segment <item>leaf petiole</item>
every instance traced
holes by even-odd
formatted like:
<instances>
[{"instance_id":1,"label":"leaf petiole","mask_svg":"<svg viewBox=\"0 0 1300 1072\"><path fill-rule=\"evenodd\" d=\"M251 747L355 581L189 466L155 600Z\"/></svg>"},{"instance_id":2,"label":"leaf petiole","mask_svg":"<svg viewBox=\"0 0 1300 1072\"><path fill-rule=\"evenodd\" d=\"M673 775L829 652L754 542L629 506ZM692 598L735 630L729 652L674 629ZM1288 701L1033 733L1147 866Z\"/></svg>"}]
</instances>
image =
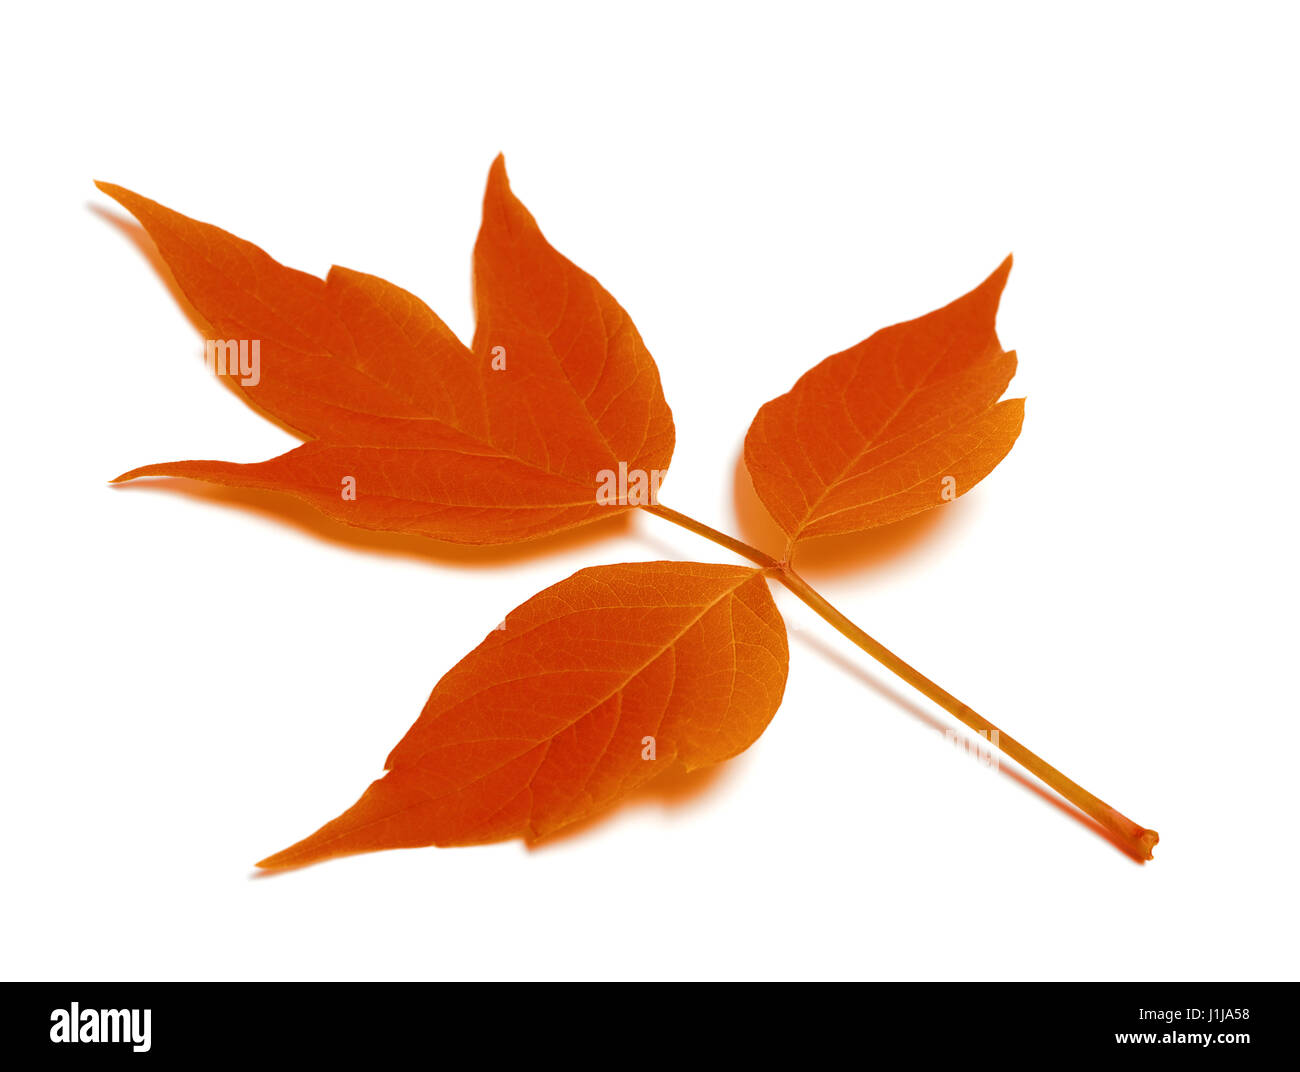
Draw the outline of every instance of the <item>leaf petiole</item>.
<instances>
[{"instance_id":1,"label":"leaf petiole","mask_svg":"<svg viewBox=\"0 0 1300 1072\"><path fill-rule=\"evenodd\" d=\"M782 564L766 553L756 548L675 510L656 503L640 507L649 513L663 518L721 545L769 570L781 570Z\"/></svg>"}]
</instances>

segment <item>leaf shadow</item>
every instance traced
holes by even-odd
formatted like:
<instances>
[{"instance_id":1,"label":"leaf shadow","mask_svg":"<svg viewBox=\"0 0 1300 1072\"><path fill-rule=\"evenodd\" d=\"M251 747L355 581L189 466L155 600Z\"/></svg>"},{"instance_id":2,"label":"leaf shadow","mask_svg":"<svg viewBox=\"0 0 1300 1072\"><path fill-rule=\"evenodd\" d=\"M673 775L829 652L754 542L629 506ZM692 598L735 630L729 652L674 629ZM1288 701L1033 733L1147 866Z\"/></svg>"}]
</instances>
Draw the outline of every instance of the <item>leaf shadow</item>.
<instances>
[{"instance_id":1,"label":"leaf shadow","mask_svg":"<svg viewBox=\"0 0 1300 1072\"><path fill-rule=\"evenodd\" d=\"M856 663L837 651L821 638L798 630L790 630L796 638L823 658L928 728L945 735L953 726L873 676ZM1007 765L1013 761L1000 755L995 771L1078 823L1085 829L1107 841L1136 863L1146 863L1127 844L1089 816L1017 769Z\"/></svg>"},{"instance_id":2,"label":"leaf shadow","mask_svg":"<svg viewBox=\"0 0 1300 1072\"><path fill-rule=\"evenodd\" d=\"M319 540L368 553L457 566L461 568L487 568L534 559L562 551L570 551L628 533L630 510L580 527L522 543L499 545L465 545L441 542L427 537L357 528L329 518L304 501L287 494L257 489L234 488L177 478L153 478L110 486L113 494L177 494L196 502L233 508L251 516L272 521Z\"/></svg>"},{"instance_id":3,"label":"leaf shadow","mask_svg":"<svg viewBox=\"0 0 1300 1072\"><path fill-rule=\"evenodd\" d=\"M525 841L523 847L528 854L544 852L585 836L594 827L608 822L616 815L658 806L661 811L673 812L715 789L720 783L733 775L741 757L688 772L675 760L665 772L632 792L615 804L535 841ZM248 874L249 881L262 881L307 870L329 861L314 861L305 865L267 870L255 869ZM433 852L434 846L397 850L404 852ZM353 854L353 858L370 854L365 852Z\"/></svg>"},{"instance_id":4,"label":"leaf shadow","mask_svg":"<svg viewBox=\"0 0 1300 1072\"><path fill-rule=\"evenodd\" d=\"M688 771L675 759L667 770L630 793L611 808L606 808L535 841L525 843L528 853L543 852L583 836L596 826L607 822L617 814L643 810L656 806L663 812L673 813L718 788L722 782L735 776L742 757L736 757L728 761Z\"/></svg>"}]
</instances>

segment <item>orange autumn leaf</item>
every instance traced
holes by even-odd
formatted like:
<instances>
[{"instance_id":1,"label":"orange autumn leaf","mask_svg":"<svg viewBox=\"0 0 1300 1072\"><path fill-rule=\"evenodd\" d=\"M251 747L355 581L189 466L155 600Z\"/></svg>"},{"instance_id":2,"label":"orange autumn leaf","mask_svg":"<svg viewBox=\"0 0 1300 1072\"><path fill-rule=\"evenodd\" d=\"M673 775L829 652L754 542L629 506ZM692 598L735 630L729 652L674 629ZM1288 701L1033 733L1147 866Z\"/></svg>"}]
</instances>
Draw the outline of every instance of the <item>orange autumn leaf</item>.
<instances>
[{"instance_id":1,"label":"orange autumn leaf","mask_svg":"<svg viewBox=\"0 0 1300 1072\"><path fill-rule=\"evenodd\" d=\"M467 845L518 837L535 840L607 807L676 761L690 769L730 759L753 743L769 723L782 699L789 661L785 629L760 570L694 563L652 562L588 567L538 594L507 615L504 630L495 631L439 681L418 719L387 759L386 771L347 812L295 845L260 862L264 869L295 867L342 855L399 847Z\"/></svg>"},{"instance_id":2,"label":"orange autumn leaf","mask_svg":"<svg viewBox=\"0 0 1300 1072\"><path fill-rule=\"evenodd\" d=\"M880 330L861 343L825 359L801 377L790 391L761 406L745 437L744 456L756 493L794 545L800 538L856 532L897 521L962 495L986 476L1012 448L1023 421L1023 398L997 402L1016 370L1016 354L1003 351L995 332L996 309L1011 266L1010 256L980 287L933 313Z\"/></svg>"},{"instance_id":3,"label":"orange autumn leaf","mask_svg":"<svg viewBox=\"0 0 1300 1072\"><path fill-rule=\"evenodd\" d=\"M529 600L439 682L420 717L387 760L386 771L345 814L258 866L280 869L377 849L540 838L606 808L672 763L695 768L741 752L763 732L782 699L788 665L785 630L766 583L781 583L839 633L1067 799L1134 857L1148 860L1159 837L1094 796L868 634L795 572L790 553L801 538L854 532L895 521L962 495L992 470L1016 442L1023 418L1023 399L1000 402L1017 362L998 342L994 321L1011 259L975 290L934 313L884 330L819 364L757 413L745 439L745 461L758 494L789 538L780 559L656 501L658 485L672 455L675 431L654 364L626 313L595 281L556 252L512 194L499 157L491 169L474 260L477 329L469 349L417 298L380 279L335 267L324 280L285 268L246 242L117 187L100 185L141 220L190 301L211 326L222 360L238 364L232 383L253 404L311 440L281 457L250 465L201 460L144 466L117 479L166 474L291 493L347 524L483 545L530 539L638 505L745 558L760 568L661 562L587 568Z\"/></svg>"},{"instance_id":4,"label":"orange autumn leaf","mask_svg":"<svg viewBox=\"0 0 1300 1072\"><path fill-rule=\"evenodd\" d=\"M172 476L291 493L345 524L473 544L508 543L561 531L629 508L596 501L602 472L663 473L672 455L675 431L655 365L627 314L598 283L552 248L509 186L501 157L490 172L474 268L478 328L470 349L419 299L382 279L334 266L324 280L282 266L252 244L114 185L97 184L136 216L155 243L185 296L213 330L208 345L217 365L228 359L212 342L248 344L231 382L252 404L310 438L304 445L265 462L182 461L142 466L118 477Z\"/></svg>"}]
</instances>

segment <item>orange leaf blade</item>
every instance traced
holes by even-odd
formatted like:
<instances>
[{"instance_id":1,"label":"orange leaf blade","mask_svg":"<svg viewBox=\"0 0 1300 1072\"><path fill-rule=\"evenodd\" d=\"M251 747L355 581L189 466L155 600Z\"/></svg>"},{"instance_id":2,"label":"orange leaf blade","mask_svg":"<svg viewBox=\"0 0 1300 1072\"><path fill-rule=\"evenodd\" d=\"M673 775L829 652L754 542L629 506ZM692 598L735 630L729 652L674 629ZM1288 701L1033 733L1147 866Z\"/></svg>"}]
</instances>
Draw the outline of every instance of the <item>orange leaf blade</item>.
<instances>
[{"instance_id":1,"label":"orange leaf blade","mask_svg":"<svg viewBox=\"0 0 1300 1072\"><path fill-rule=\"evenodd\" d=\"M501 544L545 536L625 511L629 505L597 498L606 474L627 467L659 482L671 458L675 432L654 364L624 312L599 285L552 249L507 186L500 160L489 183L475 265L480 307L491 318L485 334L501 340L472 353L420 299L378 277L334 267L325 280L286 268L249 243L112 184L97 184L141 220L186 296L222 343L243 339L261 355L256 375L230 377L249 401L315 441L257 465L191 461L142 466L118 477L177 476L293 494L338 521L362 528L421 535L456 543Z\"/></svg>"},{"instance_id":2,"label":"orange leaf blade","mask_svg":"<svg viewBox=\"0 0 1300 1072\"><path fill-rule=\"evenodd\" d=\"M856 532L902 519L962 495L991 471L1013 446L1023 419L1023 399L996 404L1016 370L1015 353L1002 351L994 326L998 303L1012 262L1009 257L982 285L951 304L917 319L886 328L851 348L827 358L801 377L789 392L761 406L745 438L745 460L759 498L793 542L806 537Z\"/></svg>"},{"instance_id":3,"label":"orange leaf blade","mask_svg":"<svg viewBox=\"0 0 1300 1072\"><path fill-rule=\"evenodd\" d=\"M607 807L675 761L692 768L724 761L747 748L765 730L781 701L789 662L784 625L760 570L694 563L652 562L586 568L538 594L507 615L505 629L493 633L440 680L418 720L389 756L386 775L372 784L356 805L303 841L260 862L260 868L296 867L341 855L399 847L466 845L518 837L534 840Z\"/></svg>"},{"instance_id":4,"label":"orange leaf blade","mask_svg":"<svg viewBox=\"0 0 1300 1072\"><path fill-rule=\"evenodd\" d=\"M240 488L281 492L302 500L333 520L365 530L397 532L463 545L500 545L551 535L624 512L632 507L594 503L591 488L546 473L530 472L524 481L518 461L500 456L464 453L454 445L412 448L340 446L311 441L274 459L246 464L204 460L179 461L141 466L114 479L118 483L145 477L177 477Z\"/></svg>"}]
</instances>

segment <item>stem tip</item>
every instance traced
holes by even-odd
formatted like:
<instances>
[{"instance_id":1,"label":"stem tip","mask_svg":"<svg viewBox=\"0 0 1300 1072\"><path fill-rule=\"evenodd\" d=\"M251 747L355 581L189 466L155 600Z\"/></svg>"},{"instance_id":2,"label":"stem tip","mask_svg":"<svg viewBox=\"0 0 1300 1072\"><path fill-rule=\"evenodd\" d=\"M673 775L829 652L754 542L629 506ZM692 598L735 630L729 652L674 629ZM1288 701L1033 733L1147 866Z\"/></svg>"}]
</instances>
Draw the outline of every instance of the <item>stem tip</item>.
<instances>
[{"instance_id":1,"label":"stem tip","mask_svg":"<svg viewBox=\"0 0 1300 1072\"><path fill-rule=\"evenodd\" d=\"M1149 860L1153 858L1153 848L1159 841L1159 836L1156 831L1148 829L1144 829L1138 839L1137 844L1140 858L1144 860Z\"/></svg>"}]
</instances>

